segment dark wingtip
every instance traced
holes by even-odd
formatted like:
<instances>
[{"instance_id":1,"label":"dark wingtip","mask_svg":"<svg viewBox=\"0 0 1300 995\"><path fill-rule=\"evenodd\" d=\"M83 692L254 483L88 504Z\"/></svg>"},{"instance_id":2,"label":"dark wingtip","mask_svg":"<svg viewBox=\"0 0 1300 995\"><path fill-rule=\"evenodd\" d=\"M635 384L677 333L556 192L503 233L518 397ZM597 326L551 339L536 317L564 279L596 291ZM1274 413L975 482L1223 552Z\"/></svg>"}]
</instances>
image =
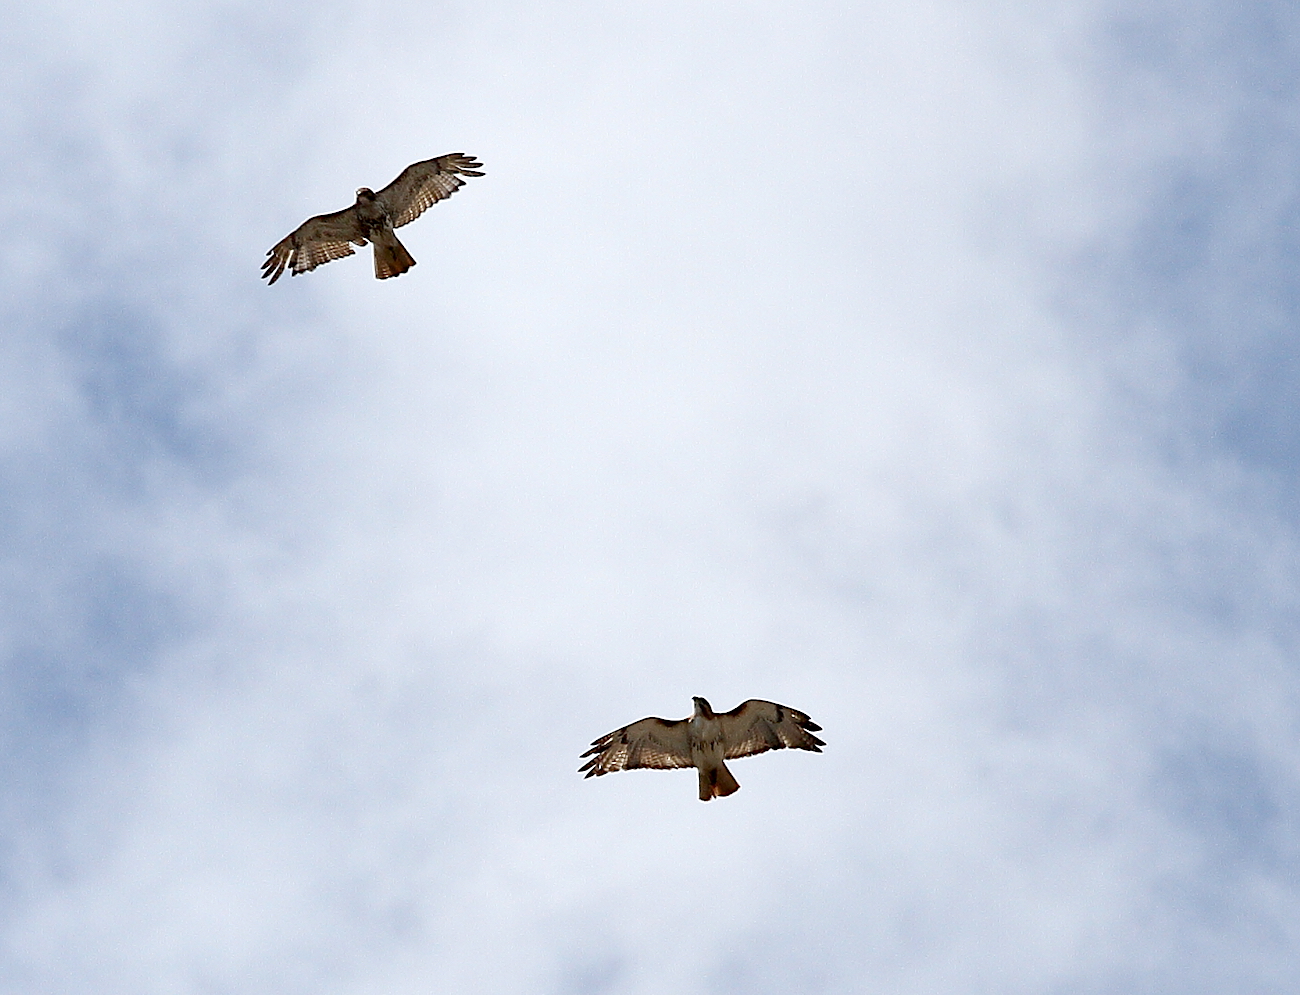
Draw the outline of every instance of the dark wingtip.
<instances>
[{"instance_id":1,"label":"dark wingtip","mask_svg":"<svg viewBox=\"0 0 1300 995\"><path fill-rule=\"evenodd\" d=\"M285 268L285 264L279 257L275 255L275 247L267 251L267 257L261 265L261 277L269 279L268 285L273 284L283 273Z\"/></svg>"},{"instance_id":2,"label":"dark wingtip","mask_svg":"<svg viewBox=\"0 0 1300 995\"><path fill-rule=\"evenodd\" d=\"M822 727L819 725L809 720L803 723L802 726L807 730L815 732L822 731Z\"/></svg>"}]
</instances>

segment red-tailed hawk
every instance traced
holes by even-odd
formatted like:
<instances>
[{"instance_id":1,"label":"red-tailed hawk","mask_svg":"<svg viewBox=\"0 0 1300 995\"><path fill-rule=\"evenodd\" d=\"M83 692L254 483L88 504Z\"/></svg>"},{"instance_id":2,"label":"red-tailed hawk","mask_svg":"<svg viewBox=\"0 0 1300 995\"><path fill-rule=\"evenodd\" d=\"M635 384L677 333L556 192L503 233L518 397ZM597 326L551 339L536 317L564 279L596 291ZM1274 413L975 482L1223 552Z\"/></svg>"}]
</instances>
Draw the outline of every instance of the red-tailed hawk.
<instances>
[{"instance_id":1,"label":"red-tailed hawk","mask_svg":"<svg viewBox=\"0 0 1300 995\"><path fill-rule=\"evenodd\" d=\"M582 756L592 758L578 770L590 777L632 768L698 768L699 798L704 801L734 793L740 786L723 761L783 748L796 748L819 752L825 743L812 733L822 730L802 712L768 701L752 699L727 712L715 714L706 699L694 696L695 713L690 719L676 720L648 717L598 738Z\"/></svg>"},{"instance_id":2,"label":"red-tailed hawk","mask_svg":"<svg viewBox=\"0 0 1300 995\"><path fill-rule=\"evenodd\" d=\"M353 244L363 247L369 240L374 246L375 277L381 279L399 276L417 263L394 234L394 229L412 221L433 204L449 197L465 183L459 176L482 176L481 163L462 153L452 153L410 165L391 183L377 193L365 187L356 190L356 204L344 210L311 218L272 248L263 264L263 274L272 285L288 267L295 276L329 261L354 254Z\"/></svg>"}]
</instances>

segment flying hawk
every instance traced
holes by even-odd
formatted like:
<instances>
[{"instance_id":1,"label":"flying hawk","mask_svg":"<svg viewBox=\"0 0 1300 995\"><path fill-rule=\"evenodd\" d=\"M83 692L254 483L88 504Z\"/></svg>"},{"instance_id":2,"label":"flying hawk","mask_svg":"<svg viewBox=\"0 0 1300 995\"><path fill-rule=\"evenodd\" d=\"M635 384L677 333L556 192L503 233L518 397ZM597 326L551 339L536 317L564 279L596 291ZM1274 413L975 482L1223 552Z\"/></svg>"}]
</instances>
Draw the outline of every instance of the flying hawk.
<instances>
[{"instance_id":1,"label":"flying hawk","mask_svg":"<svg viewBox=\"0 0 1300 995\"><path fill-rule=\"evenodd\" d=\"M452 153L410 165L394 181L377 193L364 186L356 191L356 204L344 210L311 218L268 251L262 274L273 285L288 267L295 276L329 261L354 254L353 244L364 246L368 241L373 243L376 279L384 279L404 273L417 263L394 234L394 229L413 221L430 206L449 197L465 183L461 176L482 176L481 163L462 153Z\"/></svg>"},{"instance_id":2,"label":"flying hawk","mask_svg":"<svg viewBox=\"0 0 1300 995\"><path fill-rule=\"evenodd\" d=\"M694 697L694 715L688 719L676 720L648 717L598 738L582 756L592 758L578 770L590 777L620 770L638 768L698 768L700 801L733 794L740 786L723 761L788 747L820 752L825 743L812 733L822 730L802 712L768 701L752 699L727 712L716 715L705 698Z\"/></svg>"}]
</instances>

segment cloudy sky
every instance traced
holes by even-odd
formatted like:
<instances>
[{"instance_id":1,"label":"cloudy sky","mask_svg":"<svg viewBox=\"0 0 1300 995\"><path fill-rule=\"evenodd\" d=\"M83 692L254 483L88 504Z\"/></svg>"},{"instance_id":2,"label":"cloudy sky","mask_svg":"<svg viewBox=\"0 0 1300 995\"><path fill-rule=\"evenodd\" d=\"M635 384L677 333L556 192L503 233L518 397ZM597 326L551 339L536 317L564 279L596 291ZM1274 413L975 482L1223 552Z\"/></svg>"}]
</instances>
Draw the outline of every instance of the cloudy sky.
<instances>
[{"instance_id":1,"label":"cloudy sky","mask_svg":"<svg viewBox=\"0 0 1300 995\"><path fill-rule=\"evenodd\" d=\"M1295 333L1300 311L1300 14L1287 2L589 0L561 3L10 2L0 43L0 282L0 988L24 995L879 993L883 995L1294 992L1300 983L1300 370ZM594 736L648 714L685 716L695 694L724 709L755 696L805 709L825 728L823 756L790 751L735 763L740 794L702 806L688 771L579 778L579 755ZM401 232L419 266L398 280L374 281L368 252L269 288L257 279L264 251L309 215L343 207L411 162L453 150L479 156L487 174Z\"/></svg>"}]
</instances>

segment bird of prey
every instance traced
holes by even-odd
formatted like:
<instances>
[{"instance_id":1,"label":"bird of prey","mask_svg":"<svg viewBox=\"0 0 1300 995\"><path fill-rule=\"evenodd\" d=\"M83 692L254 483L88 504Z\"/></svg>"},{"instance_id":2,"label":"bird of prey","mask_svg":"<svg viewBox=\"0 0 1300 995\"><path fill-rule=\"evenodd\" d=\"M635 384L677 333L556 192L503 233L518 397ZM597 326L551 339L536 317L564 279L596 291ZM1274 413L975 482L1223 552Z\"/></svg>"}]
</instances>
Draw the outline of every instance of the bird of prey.
<instances>
[{"instance_id":1,"label":"bird of prey","mask_svg":"<svg viewBox=\"0 0 1300 995\"><path fill-rule=\"evenodd\" d=\"M398 276L417 264L395 234L393 230L414 220L433 204L449 197L464 184L462 176L482 176L481 163L462 153L452 153L409 165L396 179L377 193L366 187L357 190L355 204L341 211L311 218L269 250L263 265L263 275L272 285L288 267L295 276L332 260L354 254L353 244L363 247L368 241L373 243L376 279Z\"/></svg>"},{"instance_id":2,"label":"bird of prey","mask_svg":"<svg viewBox=\"0 0 1300 995\"><path fill-rule=\"evenodd\" d=\"M705 801L734 793L740 786L723 761L783 748L796 748L819 752L825 743L812 733L822 730L803 712L768 701L752 699L727 712L716 714L706 699L694 696L694 714L690 719L666 720L656 717L645 718L598 738L582 756L592 758L578 770L590 777L626 769L641 768L667 769L696 767L698 771L699 799Z\"/></svg>"}]
</instances>

